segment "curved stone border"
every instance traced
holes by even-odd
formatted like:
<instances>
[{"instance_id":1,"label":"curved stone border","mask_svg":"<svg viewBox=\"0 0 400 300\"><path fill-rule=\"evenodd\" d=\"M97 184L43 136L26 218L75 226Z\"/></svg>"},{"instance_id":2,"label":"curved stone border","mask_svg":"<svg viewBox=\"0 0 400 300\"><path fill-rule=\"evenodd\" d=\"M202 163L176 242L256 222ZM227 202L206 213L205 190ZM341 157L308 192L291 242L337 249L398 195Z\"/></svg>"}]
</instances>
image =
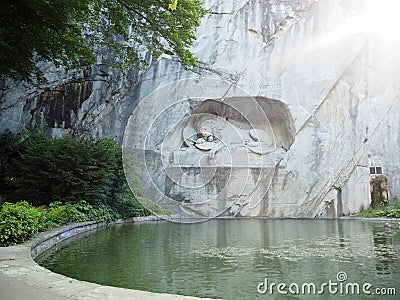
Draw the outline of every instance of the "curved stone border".
<instances>
[{"instance_id":1,"label":"curved stone border","mask_svg":"<svg viewBox=\"0 0 400 300\"><path fill-rule=\"evenodd\" d=\"M63 241L76 236L82 233L106 226L106 222L99 222L93 221L91 222L74 223L47 232L41 233L39 236L35 237L30 241L31 249L30 251L32 259L36 259L39 255L53 247Z\"/></svg>"},{"instance_id":2,"label":"curved stone border","mask_svg":"<svg viewBox=\"0 0 400 300\"><path fill-rule=\"evenodd\" d=\"M134 222L149 222L165 220L171 217L167 216L144 216L142 217L133 217L132 220Z\"/></svg>"},{"instance_id":3,"label":"curved stone border","mask_svg":"<svg viewBox=\"0 0 400 300\"><path fill-rule=\"evenodd\" d=\"M207 299L178 295L154 293L145 291L134 290L101 285L93 283L81 281L62 275L54 273L38 265L33 259L43 252L63 241L79 234L105 226L105 222L84 222L82 223L70 224L45 233L41 233L26 243L9 247L0 247L0 290L2 299L29 299L33 300L54 299L74 299L78 300L97 299L111 300L116 299L139 299L143 300L150 299L182 300L197 299Z\"/></svg>"}]
</instances>

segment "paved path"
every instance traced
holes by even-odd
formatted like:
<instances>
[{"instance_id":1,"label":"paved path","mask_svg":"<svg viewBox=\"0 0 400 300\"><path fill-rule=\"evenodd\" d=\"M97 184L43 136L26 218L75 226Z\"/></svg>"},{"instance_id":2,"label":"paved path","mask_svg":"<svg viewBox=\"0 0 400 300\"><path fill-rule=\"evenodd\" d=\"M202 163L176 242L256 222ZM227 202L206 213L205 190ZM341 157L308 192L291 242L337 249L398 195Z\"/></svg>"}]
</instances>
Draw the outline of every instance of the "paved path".
<instances>
[{"instance_id":1,"label":"paved path","mask_svg":"<svg viewBox=\"0 0 400 300\"><path fill-rule=\"evenodd\" d=\"M57 300L72 299L66 297L55 295L54 293L36 288L33 288L22 281L5 275L0 274L0 298L3 300L29 300L27 299L35 300Z\"/></svg>"}]
</instances>

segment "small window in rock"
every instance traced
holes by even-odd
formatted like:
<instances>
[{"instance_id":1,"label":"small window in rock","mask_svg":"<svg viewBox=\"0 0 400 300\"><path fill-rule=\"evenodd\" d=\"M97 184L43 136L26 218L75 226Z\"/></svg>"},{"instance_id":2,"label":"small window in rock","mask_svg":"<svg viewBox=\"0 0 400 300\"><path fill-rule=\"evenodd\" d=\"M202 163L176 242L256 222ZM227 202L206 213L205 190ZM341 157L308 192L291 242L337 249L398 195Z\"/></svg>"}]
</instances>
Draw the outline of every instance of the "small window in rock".
<instances>
[{"instance_id":1,"label":"small window in rock","mask_svg":"<svg viewBox=\"0 0 400 300\"><path fill-rule=\"evenodd\" d=\"M383 168L379 166L380 167L370 167L370 174L373 175L382 175L383 173Z\"/></svg>"},{"instance_id":2,"label":"small window in rock","mask_svg":"<svg viewBox=\"0 0 400 300\"><path fill-rule=\"evenodd\" d=\"M376 167L376 174L382 174L382 167Z\"/></svg>"}]
</instances>

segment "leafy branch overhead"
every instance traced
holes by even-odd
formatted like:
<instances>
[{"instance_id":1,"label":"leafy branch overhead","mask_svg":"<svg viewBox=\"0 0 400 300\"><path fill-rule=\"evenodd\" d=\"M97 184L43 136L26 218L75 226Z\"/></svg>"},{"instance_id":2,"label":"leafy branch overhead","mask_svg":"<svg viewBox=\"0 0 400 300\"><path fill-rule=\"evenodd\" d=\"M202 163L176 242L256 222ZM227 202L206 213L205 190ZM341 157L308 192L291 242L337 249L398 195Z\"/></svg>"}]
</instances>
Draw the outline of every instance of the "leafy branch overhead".
<instances>
[{"instance_id":1,"label":"leafy branch overhead","mask_svg":"<svg viewBox=\"0 0 400 300\"><path fill-rule=\"evenodd\" d=\"M155 58L164 53L169 53L177 56L182 63L187 66L192 66L196 64L196 60L189 48L195 40L195 30L200 24L200 19L206 12L200 0L176 0L169 1L159 0L5 0L0 3L0 78L9 77L18 80L27 80L32 81L42 76L37 64L43 61L51 61L57 66L63 66L73 68L86 63L93 63L100 58L102 63L121 68L126 68L133 65L142 68L145 64L145 53L148 49Z\"/></svg>"}]
</instances>

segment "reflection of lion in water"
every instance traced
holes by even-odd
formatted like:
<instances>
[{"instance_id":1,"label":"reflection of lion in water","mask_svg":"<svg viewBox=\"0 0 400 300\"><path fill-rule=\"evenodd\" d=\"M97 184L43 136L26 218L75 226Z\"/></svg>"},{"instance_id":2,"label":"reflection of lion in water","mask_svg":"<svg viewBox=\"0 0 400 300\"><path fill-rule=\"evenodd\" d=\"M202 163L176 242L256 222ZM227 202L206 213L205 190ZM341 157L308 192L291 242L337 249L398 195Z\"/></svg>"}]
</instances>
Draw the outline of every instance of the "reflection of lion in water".
<instances>
[{"instance_id":1,"label":"reflection of lion in water","mask_svg":"<svg viewBox=\"0 0 400 300\"><path fill-rule=\"evenodd\" d=\"M265 130L252 128L250 129L242 129L239 125L239 128L224 119L213 115L202 114L194 116L189 120L183 131L183 137L185 144L189 147L193 146L204 151L209 151L209 158L214 158L216 153L225 147L244 147L253 153L261 155L270 153L275 150L275 145L272 133L268 134Z\"/></svg>"}]
</instances>

